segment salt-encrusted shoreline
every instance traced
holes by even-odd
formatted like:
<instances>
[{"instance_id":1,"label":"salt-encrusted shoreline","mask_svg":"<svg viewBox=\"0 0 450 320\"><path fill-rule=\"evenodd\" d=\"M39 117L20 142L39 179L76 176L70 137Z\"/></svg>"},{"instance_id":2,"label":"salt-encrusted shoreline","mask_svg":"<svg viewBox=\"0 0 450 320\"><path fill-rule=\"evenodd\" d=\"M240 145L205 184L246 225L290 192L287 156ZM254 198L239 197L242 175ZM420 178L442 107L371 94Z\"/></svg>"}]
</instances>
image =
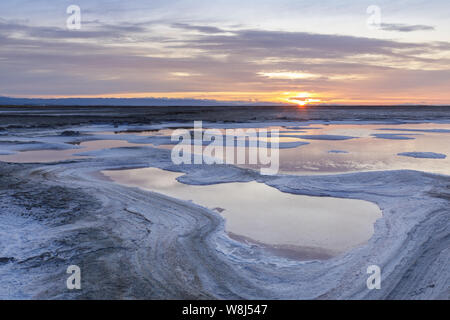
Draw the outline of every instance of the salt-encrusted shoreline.
<instances>
[{"instance_id":1,"label":"salt-encrusted shoreline","mask_svg":"<svg viewBox=\"0 0 450 320\"><path fill-rule=\"evenodd\" d=\"M449 229L450 177L413 171L389 171L320 176L261 176L256 172L229 166L175 166L170 162L170 151L146 147L132 147L92 152L96 158L41 165L0 164L2 189L0 224L0 298L81 298L182 299L186 298L255 299L449 299L450 271L448 267L450 242ZM374 235L366 245L329 260L302 262L275 257L264 251L230 239L224 231L224 220L216 213L193 204L135 188L128 188L100 178L95 174L101 170L139 167L151 166L188 173L178 179L183 183L206 184L255 180L288 192L307 195L340 197L367 200L378 204L383 211L383 218L377 221ZM71 292L65 288L66 266L77 263L82 269L83 287L81 291ZM368 290L366 268L374 263L382 268L382 290Z\"/></svg>"}]
</instances>

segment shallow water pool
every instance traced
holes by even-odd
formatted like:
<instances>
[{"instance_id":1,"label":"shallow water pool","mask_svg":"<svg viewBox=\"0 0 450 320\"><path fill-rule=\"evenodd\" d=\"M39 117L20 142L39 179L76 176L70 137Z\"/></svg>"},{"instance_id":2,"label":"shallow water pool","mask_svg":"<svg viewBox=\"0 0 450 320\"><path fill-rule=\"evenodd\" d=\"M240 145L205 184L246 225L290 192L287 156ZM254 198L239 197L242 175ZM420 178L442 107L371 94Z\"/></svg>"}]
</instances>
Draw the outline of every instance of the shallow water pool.
<instances>
[{"instance_id":1,"label":"shallow water pool","mask_svg":"<svg viewBox=\"0 0 450 320\"><path fill-rule=\"evenodd\" d=\"M253 182L239 183L227 183L203 186L182 184L175 179L183 174L154 168L141 169L102 171L103 174L118 183L129 186L138 187L186 201L192 201L197 204L219 212L226 219L226 231L235 239L261 244L282 254L288 252L297 258L323 258L333 256L365 243L372 235L374 231L374 222L382 216L381 211L376 205L368 201L344 199L328 197L317 197L289 194L262 183Z\"/></svg>"}]
</instances>

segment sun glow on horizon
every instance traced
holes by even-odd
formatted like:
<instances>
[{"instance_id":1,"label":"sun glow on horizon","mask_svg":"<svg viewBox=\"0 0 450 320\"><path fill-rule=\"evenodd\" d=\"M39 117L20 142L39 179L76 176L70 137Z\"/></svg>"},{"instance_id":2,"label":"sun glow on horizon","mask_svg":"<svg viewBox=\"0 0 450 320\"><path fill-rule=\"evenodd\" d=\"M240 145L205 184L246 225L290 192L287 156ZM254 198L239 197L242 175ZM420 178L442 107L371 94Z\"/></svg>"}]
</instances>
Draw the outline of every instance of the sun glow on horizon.
<instances>
[{"instance_id":1,"label":"sun glow on horizon","mask_svg":"<svg viewBox=\"0 0 450 320\"><path fill-rule=\"evenodd\" d=\"M285 92L284 94L290 96L287 98L282 99L286 102L300 106L305 106L309 104L314 104L322 102L322 100L314 97L314 96L315 95L308 92L303 92L297 93Z\"/></svg>"},{"instance_id":2,"label":"sun glow on horizon","mask_svg":"<svg viewBox=\"0 0 450 320\"><path fill-rule=\"evenodd\" d=\"M228 101L232 102L235 101L257 103L257 102L266 103L274 102L272 103L294 104L302 106L322 102L314 93L306 92L229 92L226 91L222 92L144 92L101 94L86 94L74 96L70 95L28 95L24 97L29 98L53 99L76 98L101 98L105 99L112 98L126 98L124 99L141 98L168 99L192 99L205 100Z\"/></svg>"}]
</instances>

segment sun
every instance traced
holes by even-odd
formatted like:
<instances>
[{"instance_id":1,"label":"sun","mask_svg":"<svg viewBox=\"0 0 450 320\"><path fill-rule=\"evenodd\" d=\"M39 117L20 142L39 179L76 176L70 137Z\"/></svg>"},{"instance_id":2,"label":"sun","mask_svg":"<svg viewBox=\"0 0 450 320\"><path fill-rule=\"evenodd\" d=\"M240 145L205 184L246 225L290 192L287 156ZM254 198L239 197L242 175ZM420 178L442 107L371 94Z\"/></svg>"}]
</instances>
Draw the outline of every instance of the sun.
<instances>
[{"instance_id":1,"label":"sun","mask_svg":"<svg viewBox=\"0 0 450 320\"><path fill-rule=\"evenodd\" d=\"M305 106L309 104L313 104L320 103L322 99L315 98L313 97L314 95L310 93L306 92L294 93L289 92L285 92L284 95L288 95L289 97L282 99L285 101L289 103L295 104L299 106Z\"/></svg>"},{"instance_id":2,"label":"sun","mask_svg":"<svg viewBox=\"0 0 450 320\"><path fill-rule=\"evenodd\" d=\"M297 104L299 106L305 106L308 102L304 100L293 99L289 99L289 102L292 103Z\"/></svg>"}]
</instances>

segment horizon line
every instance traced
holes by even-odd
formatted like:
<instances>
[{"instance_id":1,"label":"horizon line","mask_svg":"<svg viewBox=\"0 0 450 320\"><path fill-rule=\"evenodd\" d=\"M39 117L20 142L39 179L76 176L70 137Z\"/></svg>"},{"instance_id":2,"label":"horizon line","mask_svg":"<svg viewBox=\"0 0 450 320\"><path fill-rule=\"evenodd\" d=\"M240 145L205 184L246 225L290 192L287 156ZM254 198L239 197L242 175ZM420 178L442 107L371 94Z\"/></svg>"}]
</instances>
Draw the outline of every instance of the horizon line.
<instances>
[{"instance_id":1,"label":"horizon line","mask_svg":"<svg viewBox=\"0 0 450 320\"><path fill-rule=\"evenodd\" d=\"M0 107L16 106L21 107L51 106L70 107L281 107L286 106L310 108L313 107L409 107L419 106L428 107L449 107L450 103L440 104L419 103L407 102L395 104L359 103L313 103L300 106L294 103L266 101L225 100L210 99L188 98L151 97L82 97L77 96L61 97L28 97L6 96L0 95ZM113 105L85 104L81 105L73 104L60 105L52 103L46 106L45 101L53 102L62 101L68 101L70 100L82 100L87 102L90 100L106 100L111 101L118 100L132 101L155 100L159 100L170 103L170 102L183 101L190 103L201 102L201 105L190 104L152 105ZM12 101L1 101L2 99L11 100L41 101L39 105L33 104L28 104L24 101L15 103ZM207 105L208 101L212 105Z\"/></svg>"}]
</instances>

